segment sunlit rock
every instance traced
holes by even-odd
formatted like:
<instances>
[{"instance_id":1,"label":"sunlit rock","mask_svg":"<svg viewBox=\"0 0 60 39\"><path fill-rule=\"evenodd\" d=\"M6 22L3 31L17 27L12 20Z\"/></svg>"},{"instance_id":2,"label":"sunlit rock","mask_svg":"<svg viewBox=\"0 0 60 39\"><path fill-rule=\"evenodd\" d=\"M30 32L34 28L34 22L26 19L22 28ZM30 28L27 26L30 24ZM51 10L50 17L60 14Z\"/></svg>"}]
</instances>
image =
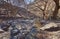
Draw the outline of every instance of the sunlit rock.
<instances>
[{"instance_id":1,"label":"sunlit rock","mask_svg":"<svg viewBox=\"0 0 60 39\"><path fill-rule=\"evenodd\" d=\"M0 28L0 33L3 33L5 31L1 29Z\"/></svg>"},{"instance_id":2,"label":"sunlit rock","mask_svg":"<svg viewBox=\"0 0 60 39\"><path fill-rule=\"evenodd\" d=\"M43 30L53 27L57 27L59 25L55 24L57 23L51 22L45 25L43 26L45 27L39 28Z\"/></svg>"}]
</instances>

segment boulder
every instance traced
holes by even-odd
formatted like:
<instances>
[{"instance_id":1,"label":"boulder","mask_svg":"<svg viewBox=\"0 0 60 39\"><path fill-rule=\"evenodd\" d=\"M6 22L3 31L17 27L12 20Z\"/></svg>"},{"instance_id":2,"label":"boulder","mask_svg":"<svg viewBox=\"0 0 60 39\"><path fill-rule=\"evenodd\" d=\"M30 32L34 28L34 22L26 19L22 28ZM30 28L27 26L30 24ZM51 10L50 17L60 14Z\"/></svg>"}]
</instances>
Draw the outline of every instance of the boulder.
<instances>
[{"instance_id":1,"label":"boulder","mask_svg":"<svg viewBox=\"0 0 60 39\"><path fill-rule=\"evenodd\" d=\"M49 23L40 28L41 29L43 30L48 29L52 27L58 27L58 25L56 23L52 22Z\"/></svg>"}]
</instances>

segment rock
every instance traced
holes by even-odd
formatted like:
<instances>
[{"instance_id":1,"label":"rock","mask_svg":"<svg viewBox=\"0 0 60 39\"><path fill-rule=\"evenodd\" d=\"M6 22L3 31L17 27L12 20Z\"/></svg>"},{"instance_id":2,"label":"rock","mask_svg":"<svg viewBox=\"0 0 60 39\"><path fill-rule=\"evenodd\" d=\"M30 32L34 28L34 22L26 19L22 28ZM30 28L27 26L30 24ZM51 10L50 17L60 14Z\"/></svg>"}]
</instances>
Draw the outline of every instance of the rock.
<instances>
[{"instance_id":1,"label":"rock","mask_svg":"<svg viewBox=\"0 0 60 39\"><path fill-rule=\"evenodd\" d=\"M8 31L10 26L8 25L2 24L1 27L1 29L5 30L3 31Z\"/></svg>"},{"instance_id":2,"label":"rock","mask_svg":"<svg viewBox=\"0 0 60 39\"><path fill-rule=\"evenodd\" d=\"M10 33L8 32L3 32L5 33L0 33L0 39L9 39L10 37Z\"/></svg>"},{"instance_id":3,"label":"rock","mask_svg":"<svg viewBox=\"0 0 60 39\"><path fill-rule=\"evenodd\" d=\"M12 25L12 28L10 32L11 34L10 33L11 38L9 39L18 39L19 37L20 30L15 27L15 25Z\"/></svg>"},{"instance_id":4,"label":"rock","mask_svg":"<svg viewBox=\"0 0 60 39\"><path fill-rule=\"evenodd\" d=\"M32 27L30 31L26 36L25 39L37 39L36 36L36 35L38 32L37 28L36 27Z\"/></svg>"},{"instance_id":5,"label":"rock","mask_svg":"<svg viewBox=\"0 0 60 39\"><path fill-rule=\"evenodd\" d=\"M3 33L4 32L1 28L0 31L0 33Z\"/></svg>"},{"instance_id":6,"label":"rock","mask_svg":"<svg viewBox=\"0 0 60 39\"><path fill-rule=\"evenodd\" d=\"M45 25L41 28L39 28L43 30L53 27L58 27L58 25L56 23L52 22L49 23Z\"/></svg>"}]
</instances>

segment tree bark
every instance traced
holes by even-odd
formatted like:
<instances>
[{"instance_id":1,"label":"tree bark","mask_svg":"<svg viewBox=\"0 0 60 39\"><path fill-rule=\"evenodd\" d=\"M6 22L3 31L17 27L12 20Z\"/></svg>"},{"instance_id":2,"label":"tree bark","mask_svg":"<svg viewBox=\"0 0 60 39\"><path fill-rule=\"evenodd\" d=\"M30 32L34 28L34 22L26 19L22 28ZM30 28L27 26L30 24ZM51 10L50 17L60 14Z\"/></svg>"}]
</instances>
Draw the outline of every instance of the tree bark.
<instances>
[{"instance_id":1,"label":"tree bark","mask_svg":"<svg viewBox=\"0 0 60 39\"><path fill-rule=\"evenodd\" d=\"M57 17L58 12L59 8L59 0L54 0L55 4L56 4L55 9L53 13L53 19L56 19Z\"/></svg>"}]
</instances>

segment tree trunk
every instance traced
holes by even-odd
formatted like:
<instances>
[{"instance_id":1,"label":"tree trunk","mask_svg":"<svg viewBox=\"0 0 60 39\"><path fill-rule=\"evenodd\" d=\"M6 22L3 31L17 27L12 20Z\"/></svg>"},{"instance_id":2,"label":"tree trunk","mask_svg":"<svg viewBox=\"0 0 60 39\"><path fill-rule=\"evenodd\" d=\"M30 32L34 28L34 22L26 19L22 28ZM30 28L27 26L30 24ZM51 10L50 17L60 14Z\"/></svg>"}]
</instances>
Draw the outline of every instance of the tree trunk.
<instances>
[{"instance_id":1,"label":"tree trunk","mask_svg":"<svg viewBox=\"0 0 60 39\"><path fill-rule=\"evenodd\" d=\"M58 12L59 8L59 0L54 0L55 4L56 4L55 9L53 13L53 19L56 19L57 17Z\"/></svg>"}]
</instances>

